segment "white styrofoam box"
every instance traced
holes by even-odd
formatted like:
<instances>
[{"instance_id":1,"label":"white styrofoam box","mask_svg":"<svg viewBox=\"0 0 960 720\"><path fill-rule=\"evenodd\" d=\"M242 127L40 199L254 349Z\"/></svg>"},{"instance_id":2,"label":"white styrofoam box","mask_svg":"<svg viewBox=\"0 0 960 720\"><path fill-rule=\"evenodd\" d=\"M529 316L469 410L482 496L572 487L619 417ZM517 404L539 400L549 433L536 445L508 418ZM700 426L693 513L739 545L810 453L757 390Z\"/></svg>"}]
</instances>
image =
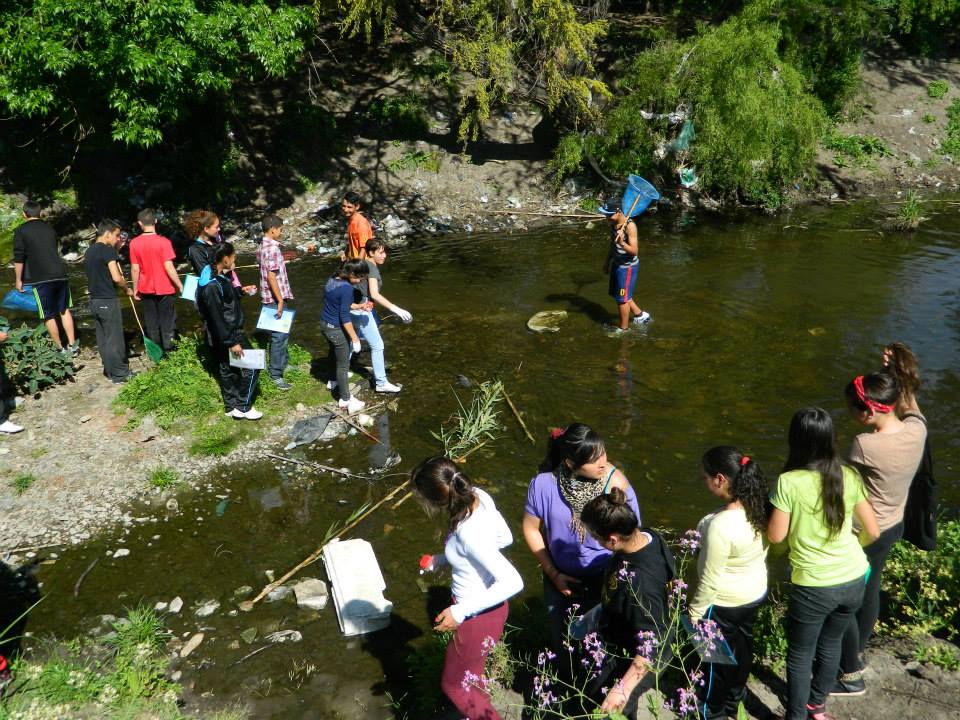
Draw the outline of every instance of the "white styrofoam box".
<instances>
[{"instance_id":1,"label":"white styrofoam box","mask_svg":"<svg viewBox=\"0 0 960 720\"><path fill-rule=\"evenodd\" d=\"M385 583L371 544L361 538L343 541L335 540L324 547L322 555L330 582L330 588L341 629L346 636L360 635L383 629L389 625L393 604L384 598Z\"/></svg>"}]
</instances>

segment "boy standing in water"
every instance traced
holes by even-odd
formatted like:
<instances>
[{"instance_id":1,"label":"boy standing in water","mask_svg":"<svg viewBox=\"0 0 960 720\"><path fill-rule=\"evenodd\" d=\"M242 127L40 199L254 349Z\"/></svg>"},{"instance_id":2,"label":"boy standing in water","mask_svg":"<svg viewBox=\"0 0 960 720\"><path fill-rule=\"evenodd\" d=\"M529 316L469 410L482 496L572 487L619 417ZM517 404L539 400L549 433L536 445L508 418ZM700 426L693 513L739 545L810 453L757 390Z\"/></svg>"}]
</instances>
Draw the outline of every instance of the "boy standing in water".
<instances>
[{"instance_id":1,"label":"boy standing in water","mask_svg":"<svg viewBox=\"0 0 960 720\"><path fill-rule=\"evenodd\" d=\"M638 250L638 235L636 225L632 219L626 217L620 198L611 198L598 211L608 217L610 224L611 245L602 270L610 275L609 294L617 301L619 318L618 335L628 328L631 311L635 315L633 322L638 325L644 325L651 320L650 314L642 310L633 299L634 288L639 267Z\"/></svg>"},{"instance_id":2,"label":"boy standing in water","mask_svg":"<svg viewBox=\"0 0 960 720\"><path fill-rule=\"evenodd\" d=\"M346 236L346 246L345 251L341 253L341 261L352 259L366 259L365 245L368 240L374 237L372 227L361 211L362 202L360 197L356 192L350 191L345 195L341 205L342 211L348 222Z\"/></svg>"}]
</instances>

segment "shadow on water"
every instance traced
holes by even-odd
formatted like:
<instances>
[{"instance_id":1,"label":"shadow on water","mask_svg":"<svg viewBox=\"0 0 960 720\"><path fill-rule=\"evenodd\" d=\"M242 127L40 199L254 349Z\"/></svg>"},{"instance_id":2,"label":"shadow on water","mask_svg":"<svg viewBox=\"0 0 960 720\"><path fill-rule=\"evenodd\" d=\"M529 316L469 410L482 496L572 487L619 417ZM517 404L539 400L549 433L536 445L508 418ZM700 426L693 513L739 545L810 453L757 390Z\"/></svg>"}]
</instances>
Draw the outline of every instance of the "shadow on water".
<instances>
[{"instance_id":1,"label":"shadow on water","mask_svg":"<svg viewBox=\"0 0 960 720\"><path fill-rule=\"evenodd\" d=\"M31 619L30 615L31 609L43 598L34 575L38 567L34 564L22 566L16 570L5 563L0 562L0 628L0 654L9 658L15 656L21 649L24 631Z\"/></svg>"}]
</instances>

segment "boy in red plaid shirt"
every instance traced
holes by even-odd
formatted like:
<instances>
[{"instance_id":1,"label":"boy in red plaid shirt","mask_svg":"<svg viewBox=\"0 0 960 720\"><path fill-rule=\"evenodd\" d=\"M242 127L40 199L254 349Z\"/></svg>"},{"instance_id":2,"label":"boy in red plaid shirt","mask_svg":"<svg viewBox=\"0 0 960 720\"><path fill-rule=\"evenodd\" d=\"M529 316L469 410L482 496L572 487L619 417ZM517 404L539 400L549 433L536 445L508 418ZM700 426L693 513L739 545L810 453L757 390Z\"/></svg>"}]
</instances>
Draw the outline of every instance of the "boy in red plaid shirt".
<instances>
[{"instance_id":1,"label":"boy in red plaid shirt","mask_svg":"<svg viewBox=\"0 0 960 720\"><path fill-rule=\"evenodd\" d=\"M261 298L264 305L277 304L275 316L279 320L286 305L294 298L287 274L281 246L279 242L283 233L283 222L277 215L269 215L262 220L263 237L257 252L257 256L261 277L260 284ZM269 367L269 375L273 383L281 390L288 390L291 386L283 379L283 374L288 364L288 349L289 333L270 332Z\"/></svg>"}]
</instances>

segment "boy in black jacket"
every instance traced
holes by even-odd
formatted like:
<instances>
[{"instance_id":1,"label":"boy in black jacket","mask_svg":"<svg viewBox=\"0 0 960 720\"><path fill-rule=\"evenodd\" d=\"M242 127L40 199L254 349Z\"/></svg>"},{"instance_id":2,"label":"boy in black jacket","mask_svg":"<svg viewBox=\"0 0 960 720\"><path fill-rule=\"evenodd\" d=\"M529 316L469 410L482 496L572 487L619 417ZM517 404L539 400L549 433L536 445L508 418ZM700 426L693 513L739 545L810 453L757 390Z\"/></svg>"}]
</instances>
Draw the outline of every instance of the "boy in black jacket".
<instances>
[{"instance_id":1,"label":"boy in black jacket","mask_svg":"<svg viewBox=\"0 0 960 720\"><path fill-rule=\"evenodd\" d=\"M233 285L229 275L235 267L236 253L232 244L226 242L217 247L211 266L211 273L200 280L197 293L197 306L206 326L208 342L219 365L219 380L226 414L236 419L259 420L263 415L252 406L259 370L243 369L230 365L230 357L240 358L251 346L243 330L244 316L241 304L241 291Z\"/></svg>"}]
</instances>

